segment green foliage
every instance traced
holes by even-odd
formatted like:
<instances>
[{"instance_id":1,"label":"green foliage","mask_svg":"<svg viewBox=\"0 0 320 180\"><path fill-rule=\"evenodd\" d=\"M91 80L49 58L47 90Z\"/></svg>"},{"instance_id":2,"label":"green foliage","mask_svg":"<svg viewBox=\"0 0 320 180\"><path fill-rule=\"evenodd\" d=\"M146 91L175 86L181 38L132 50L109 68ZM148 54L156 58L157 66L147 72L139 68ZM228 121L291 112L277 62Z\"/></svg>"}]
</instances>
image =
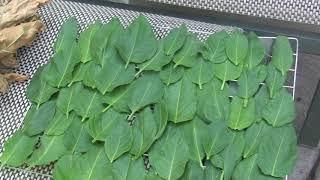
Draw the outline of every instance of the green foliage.
<instances>
[{"instance_id":1,"label":"green foliage","mask_svg":"<svg viewBox=\"0 0 320 180\"><path fill-rule=\"evenodd\" d=\"M251 179L264 180L280 179L291 172L297 156L296 136L292 124L295 117L294 103L290 94L283 88L287 72L292 64L292 51L287 38L279 36L274 44L271 62L265 61L265 49L257 36L253 33L246 34L238 31L229 34L223 31L210 35L203 43L183 25L170 31L166 37L157 40L146 17L138 16L125 30L118 19L112 19L109 23L95 22L78 35L76 19L69 19L63 26L54 47L55 52L48 64L38 69L25 93L32 104L25 117L22 129L16 132L4 145L4 150L0 158L1 166L19 166L25 164L32 167L56 162L53 172L53 178L57 180L160 180L164 179L173 180Z\"/></svg>"}]
</instances>

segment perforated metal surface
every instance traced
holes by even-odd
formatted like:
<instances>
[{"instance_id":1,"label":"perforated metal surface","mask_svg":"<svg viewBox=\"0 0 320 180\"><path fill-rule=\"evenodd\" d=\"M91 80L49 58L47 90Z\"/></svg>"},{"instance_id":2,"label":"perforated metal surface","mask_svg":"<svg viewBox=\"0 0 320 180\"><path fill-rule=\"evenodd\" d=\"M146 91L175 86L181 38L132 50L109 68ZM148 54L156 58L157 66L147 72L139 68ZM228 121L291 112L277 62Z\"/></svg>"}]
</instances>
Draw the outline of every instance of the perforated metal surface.
<instances>
[{"instance_id":1,"label":"perforated metal surface","mask_svg":"<svg viewBox=\"0 0 320 180\"><path fill-rule=\"evenodd\" d=\"M31 77L39 66L46 63L53 55L52 46L55 39L58 33L59 28L66 19L73 16L76 17L80 25L80 29L82 30L95 20L99 19L104 22L108 21L113 17L118 17L125 26L131 22L140 12L113 8L70 2L55 0L50 4L40 9L39 13L42 19L47 26L46 31L40 34L30 47L24 48L19 51L18 56L21 65L17 72L25 74ZM0 152L3 152L3 144L16 130L20 128L23 122L23 118L30 105L25 95L26 88L29 82L10 84L10 89L8 93L4 94L0 94ZM171 28L178 26L183 23L187 25L190 31L197 33L199 38L203 40L211 34L218 31L225 30L230 31L234 29L233 27L228 27L200 22L150 14L145 14L148 18L154 27L154 31L159 38L165 36ZM51 175L52 165L48 166L44 166L33 169L27 170L23 168L5 168L0 171L0 180L35 180L50 179ZM265 38L264 43L268 46L272 45L273 38ZM294 81L288 80L288 86L294 88ZM293 42L293 47L297 47L297 43ZM294 79L294 72L289 76Z\"/></svg>"},{"instance_id":2,"label":"perforated metal surface","mask_svg":"<svg viewBox=\"0 0 320 180\"><path fill-rule=\"evenodd\" d=\"M223 12L262 17L295 22L306 23L311 24L320 25L320 0L150 0L148 1L158 2L176 5L196 8L203 9L213 10Z\"/></svg>"}]
</instances>

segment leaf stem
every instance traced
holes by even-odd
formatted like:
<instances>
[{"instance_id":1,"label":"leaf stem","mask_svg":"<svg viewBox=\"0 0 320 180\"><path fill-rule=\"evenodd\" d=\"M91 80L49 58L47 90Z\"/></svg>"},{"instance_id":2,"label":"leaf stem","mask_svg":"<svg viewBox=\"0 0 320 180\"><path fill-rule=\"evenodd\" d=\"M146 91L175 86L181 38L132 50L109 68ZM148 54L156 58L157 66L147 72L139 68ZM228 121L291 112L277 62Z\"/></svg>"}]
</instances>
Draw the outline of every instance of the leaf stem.
<instances>
[{"instance_id":1,"label":"leaf stem","mask_svg":"<svg viewBox=\"0 0 320 180\"><path fill-rule=\"evenodd\" d=\"M248 99L246 97L244 100L244 107L247 107L248 103Z\"/></svg>"},{"instance_id":2,"label":"leaf stem","mask_svg":"<svg viewBox=\"0 0 320 180\"><path fill-rule=\"evenodd\" d=\"M125 68L126 70L128 66L130 61L128 60L126 63Z\"/></svg>"},{"instance_id":3,"label":"leaf stem","mask_svg":"<svg viewBox=\"0 0 320 180\"><path fill-rule=\"evenodd\" d=\"M84 122L86 118L87 117L82 117L81 122Z\"/></svg>"},{"instance_id":4,"label":"leaf stem","mask_svg":"<svg viewBox=\"0 0 320 180\"><path fill-rule=\"evenodd\" d=\"M134 116L135 111L132 111L128 118L128 120L132 120L133 114Z\"/></svg>"},{"instance_id":5,"label":"leaf stem","mask_svg":"<svg viewBox=\"0 0 320 180\"><path fill-rule=\"evenodd\" d=\"M106 112L109 108L110 110L111 105L109 105L104 109L103 108L102 112Z\"/></svg>"},{"instance_id":6,"label":"leaf stem","mask_svg":"<svg viewBox=\"0 0 320 180\"><path fill-rule=\"evenodd\" d=\"M224 80L221 86L220 90L223 90L224 88L225 82Z\"/></svg>"}]
</instances>

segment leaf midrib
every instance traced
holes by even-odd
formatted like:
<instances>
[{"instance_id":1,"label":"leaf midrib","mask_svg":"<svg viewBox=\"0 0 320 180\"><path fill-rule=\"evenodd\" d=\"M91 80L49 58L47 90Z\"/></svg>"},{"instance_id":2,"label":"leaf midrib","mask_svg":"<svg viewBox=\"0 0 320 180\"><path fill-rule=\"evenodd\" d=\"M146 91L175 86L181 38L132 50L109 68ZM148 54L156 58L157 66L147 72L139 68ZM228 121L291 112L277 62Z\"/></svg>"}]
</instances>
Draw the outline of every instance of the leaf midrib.
<instances>
[{"instance_id":1,"label":"leaf midrib","mask_svg":"<svg viewBox=\"0 0 320 180\"><path fill-rule=\"evenodd\" d=\"M278 150L277 151L277 152L274 162L272 169L271 175L274 176L274 174L277 163L281 148L281 147L283 143L284 138L282 135L281 140Z\"/></svg>"},{"instance_id":2,"label":"leaf midrib","mask_svg":"<svg viewBox=\"0 0 320 180\"><path fill-rule=\"evenodd\" d=\"M175 115L173 121L173 122L177 123L178 113L179 106L180 102L181 91L183 82L183 80L182 80L179 87L179 91L176 105Z\"/></svg>"},{"instance_id":3,"label":"leaf midrib","mask_svg":"<svg viewBox=\"0 0 320 180\"><path fill-rule=\"evenodd\" d=\"M88 179L86 180L90 180L93 173L93 171L95 168L97 164L98 158L99 160L100 155L102 152L102 150L100 150L95 159L95 162L94 160L92 167L91 165L92 169L91 167L90 171L88 175Z\"/></svg>"},{"instance_id":4,"label":"leaf midrib","mask_svg":"<svg viewBox=\"0 0 320 180\"><path fill-rule=\"evenodd\" d=\"M181 28L179 28L179 30L177 34L174 39L174 40L171 44L169 50L168 48L167 54L171 54L171 50L173 46L176 42L181 32Z\"/></svg>"},{"instance_id":5,"label":"leaf midrib","mask_svg":"<svg viewBox=\"0 0 320 180\"><path fill-rule=\"evenodd\" d=\"M281 110L282 110L282 106L284 98L284 96L281 96L281 99L279 107L275 118L272 125L275 126L278 120L279 115Z\"/></svg>"}]
</instances>

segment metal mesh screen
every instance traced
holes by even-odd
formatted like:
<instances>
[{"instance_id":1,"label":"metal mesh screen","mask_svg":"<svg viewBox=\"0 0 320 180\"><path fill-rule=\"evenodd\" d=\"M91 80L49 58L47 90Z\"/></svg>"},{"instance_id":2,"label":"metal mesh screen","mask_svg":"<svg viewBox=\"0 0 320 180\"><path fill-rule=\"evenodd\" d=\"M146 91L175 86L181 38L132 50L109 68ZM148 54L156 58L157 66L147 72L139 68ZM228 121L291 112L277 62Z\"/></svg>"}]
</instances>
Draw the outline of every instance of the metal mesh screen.
<instances>
[{"instance_id":1,"label":"metal mesh screen","mask_svg":"<svg viewBox=\"0 0 320 180\"><path fill-rule=\"evenodd\" d=\"M45 64L53 54L52 46L61 25L66 19L72 16L76 17L80 25L80 29L82 30L97 19L106 22L113 17L118 17L125 26L133 20L139 13L135 11L86 4L57 0L40 9L39 13L46 26L46 30L40 34L30 47L22 48L18 53L18 58L20 61L20 67L17 72L25 74L31 78L34 73L39 66ZM0 94L0 152L2 152L4 142L17 130L22 126L24 116L30 105L25 95L26 89L29 82L11 84L9 92L5 94ZM218 31L225 30L230 31L236 28L182 19L158 15L154 14L144 13L148 18L152 25L155 33L159 38L165 36L171 28L178 26L183 23L187 25L190 31L197 33L199 38L203 40L211 34ZM4 168L0 170L0 180L34 180L51 179L51 172L53 165L38 167L28 170L24 168ZM293 67L288 79L288 87L293 93L295 81L294 82L295 67ZM274 37L263 37L263 41L266 47L270 47L273 41ZM291 39L295 51L297 51L297 40Z\"/></svg>"},{"instance_id":2,"label":"metal mesh screen","mask_svg":"<svg viewBox=\"0 0 320 180\"><path fill-rule=\"evenodd\" d=\"M203 9L213 10L223 12L254 16L258 17L262 17L295 22L306 23L311 24L320 25L320 1L318 0L260 0L148 0L150 1L163 3L196 8Z\"/></svg>"}]
</instances>

